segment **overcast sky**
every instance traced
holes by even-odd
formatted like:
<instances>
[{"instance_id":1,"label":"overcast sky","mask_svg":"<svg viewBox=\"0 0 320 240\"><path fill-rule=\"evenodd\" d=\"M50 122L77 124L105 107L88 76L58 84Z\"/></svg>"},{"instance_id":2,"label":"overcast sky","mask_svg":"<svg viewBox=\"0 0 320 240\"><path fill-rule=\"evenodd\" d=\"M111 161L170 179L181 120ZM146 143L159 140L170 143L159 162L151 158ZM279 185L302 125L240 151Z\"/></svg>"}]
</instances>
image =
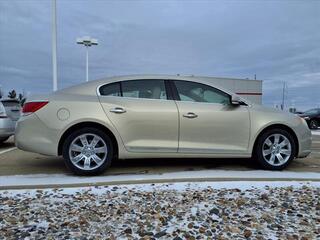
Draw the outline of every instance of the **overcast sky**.
<instances>
[{"instance_id":1,"label":"overcast sky","mask_svg":"<svg viewBox=\"0 0 320 240\"><path fill-rule=\"evenodd\" d=\"M74 43L77 37L88 35L99 39L99 45L90 49L90 80L115 75L153 73L198 75L242 78L253 78L256 73L257 78L263 80L263 104L271 105L281 102L282 82L286 80L288 87L288 102L294 102L298 108L303 109L320 105L320 1L147 1L57 0L58 34L58 69L59 89L85 81L85 48ZM52 87L51 36L51 0L0 0L0 83L6 91L13 88L34 93L50 92Z\"/></svg>"}]
</instances>

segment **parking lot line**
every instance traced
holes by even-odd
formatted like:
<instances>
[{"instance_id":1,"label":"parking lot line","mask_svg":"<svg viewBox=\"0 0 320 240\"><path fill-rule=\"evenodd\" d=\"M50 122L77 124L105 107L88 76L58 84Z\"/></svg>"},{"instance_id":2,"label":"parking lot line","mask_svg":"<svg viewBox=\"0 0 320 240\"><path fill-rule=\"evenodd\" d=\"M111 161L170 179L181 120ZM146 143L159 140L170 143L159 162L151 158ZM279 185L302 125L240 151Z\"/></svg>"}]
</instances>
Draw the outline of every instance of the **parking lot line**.
<instances>
[{"instance_id":1,"label":"parking lot line","mask_svg":"<svg viewBox=\"0 0 320 240\"><path fill-rule=\"evenodd\" d=\"M12 151L16 149L17 149L17 147L13 147L2 151L0 151L0 155L4 153Z\"/></svg>"}]
</instances>

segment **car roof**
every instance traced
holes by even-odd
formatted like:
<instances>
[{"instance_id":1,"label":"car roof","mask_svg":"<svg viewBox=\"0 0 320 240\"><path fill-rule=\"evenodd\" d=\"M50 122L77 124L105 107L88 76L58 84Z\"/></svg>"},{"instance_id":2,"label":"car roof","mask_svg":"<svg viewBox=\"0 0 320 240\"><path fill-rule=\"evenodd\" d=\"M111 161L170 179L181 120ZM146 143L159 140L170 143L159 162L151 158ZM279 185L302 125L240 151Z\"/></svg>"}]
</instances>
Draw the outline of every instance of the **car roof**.
<instances>
[{"instance_id":1,"label":"car roof","mask_svg":"<svg viewBox=\"0 0 320 240\"><path fill-rule=\"evenodd\" d=\"M213 79L220 80L225 79L229 79L227 78L212 77L192 76L173 75L153 74L145 74L143 75L131 75L117 76L105 78L97 79L99 80L94 80L80 84L67 88L61 90L55 93L62 93L66 93L86 95L91 95L96 94L97 88L100 86L110 83L128 80L151 79L175 80L179 80L190 81L206 84L212 86L225 92L229 94L235 94L232 92L224 88L218 84L212 82Z\"/></svg>"}]
</instances>

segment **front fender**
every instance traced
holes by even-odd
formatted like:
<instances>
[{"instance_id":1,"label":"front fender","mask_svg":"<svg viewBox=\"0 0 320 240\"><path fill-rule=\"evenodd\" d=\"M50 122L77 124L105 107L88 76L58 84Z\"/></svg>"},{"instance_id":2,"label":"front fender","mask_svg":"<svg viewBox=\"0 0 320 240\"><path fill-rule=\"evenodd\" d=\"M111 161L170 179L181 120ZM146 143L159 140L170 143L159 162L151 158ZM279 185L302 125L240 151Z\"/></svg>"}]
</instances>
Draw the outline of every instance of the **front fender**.
<instances>
[{"instance_id":1,"label":"front fender","mask_svg":"<svg viewBox=\"0 0 320 240\"><path fill-rule=\"evenodd\" d=\"M303 133L306 123L303 123L301 118L295 115L271 109L261 107L261 108L250 110L251 122L251 132L250 137L249 152L253 153L254 146L257 139L264 130L273 126L276 127L281 127L290 129L295 135L298 140L303 134ZM300 150L300 142L298 141L299 145Z\"/></svg>"}]
</instances>

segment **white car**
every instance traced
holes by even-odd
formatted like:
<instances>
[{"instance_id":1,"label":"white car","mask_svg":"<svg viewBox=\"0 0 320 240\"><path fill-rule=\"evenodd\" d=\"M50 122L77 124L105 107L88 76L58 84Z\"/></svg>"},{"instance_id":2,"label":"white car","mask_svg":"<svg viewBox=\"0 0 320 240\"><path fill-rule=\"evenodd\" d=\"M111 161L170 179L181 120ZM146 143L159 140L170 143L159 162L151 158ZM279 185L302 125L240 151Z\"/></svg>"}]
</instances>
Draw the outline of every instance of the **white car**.
<instances>
[{"instance_id":1,"label":"white car","mask_svg":"<svg viewBox=\"0 0 320 240\"><path fill-rule=\"evenodd\" d=\"M14 135L16 123L17 121L20 117L21 109L19 101L15 99L3 99L5 100L0 100L0 143L2 143L7 140L10 136Z\"/></svg>"}]
</instances>

